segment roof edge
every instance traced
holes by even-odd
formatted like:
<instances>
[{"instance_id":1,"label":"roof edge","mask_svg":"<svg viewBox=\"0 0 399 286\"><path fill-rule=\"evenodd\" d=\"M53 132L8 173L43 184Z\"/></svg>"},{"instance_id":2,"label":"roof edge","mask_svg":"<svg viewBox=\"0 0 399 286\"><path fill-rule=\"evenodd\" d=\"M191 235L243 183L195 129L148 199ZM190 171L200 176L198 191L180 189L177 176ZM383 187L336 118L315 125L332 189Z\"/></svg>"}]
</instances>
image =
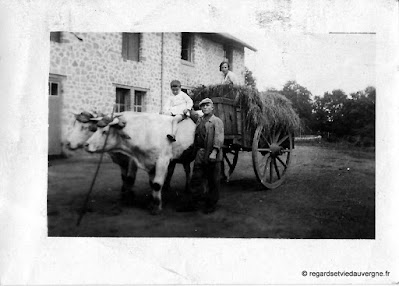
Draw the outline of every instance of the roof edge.
<instances>
[{"instance_id":1,"label":"roof edge","mask_svg":"<svg viewBox=\"0 0 399 286\"><path fill-rule=\"evenodd\" d=\"M243 41L228 33L216 33L221 36L223 36L222 37L235 42L240 44L249 49L255 52L257 52L257 49L251 45Z\"/></svg>"}]
</instances>

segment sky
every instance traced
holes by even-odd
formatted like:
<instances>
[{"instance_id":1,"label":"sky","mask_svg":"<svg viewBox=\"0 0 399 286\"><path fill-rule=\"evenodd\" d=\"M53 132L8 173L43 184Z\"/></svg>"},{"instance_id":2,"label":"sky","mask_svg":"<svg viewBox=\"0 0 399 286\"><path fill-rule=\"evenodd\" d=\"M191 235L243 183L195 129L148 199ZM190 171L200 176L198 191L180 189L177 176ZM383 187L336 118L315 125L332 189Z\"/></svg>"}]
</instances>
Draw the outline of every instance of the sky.
<instances>
[{"instance_id":1,"label":"sky","mask_svg":"<svg viewBox=\"0 0 399 286\"><path fill-rule=\"evenodd\" d=\"M246 51L246 66L252 71L257 81L257 87L261 90L273 87L279 89L289 80L294 80L311 91L313 95L321 95L334 89L341 89L348 93L354 92L365 88L370 85L375 86L376 75L375 71L376 45L375 35L315 34L286 34L284 35L269 35L257 40L254 46L258 48L258 52Z\"/></svg>"},{"instance_id":2,"label":"sky","mask_svg":"<svg viewBox=\"0 0 399 286\"><path fill-rule=\"evenodd\" d=\"M261 90L269 88L281 89L288 80L294 80L309 90L313 96L337 89L341 89L348 94L365 88L370 85L376 86L376 46L377 40L374 10L375 1L306 1L275 0L270 1L242 1L236 9L227 9L223 6L219 6L226 18L230 18L232 30L232 34L258 49L256 53L246 49L246 65L253 73L257 81L257 87Z\"/></svg>"}]
</instances>

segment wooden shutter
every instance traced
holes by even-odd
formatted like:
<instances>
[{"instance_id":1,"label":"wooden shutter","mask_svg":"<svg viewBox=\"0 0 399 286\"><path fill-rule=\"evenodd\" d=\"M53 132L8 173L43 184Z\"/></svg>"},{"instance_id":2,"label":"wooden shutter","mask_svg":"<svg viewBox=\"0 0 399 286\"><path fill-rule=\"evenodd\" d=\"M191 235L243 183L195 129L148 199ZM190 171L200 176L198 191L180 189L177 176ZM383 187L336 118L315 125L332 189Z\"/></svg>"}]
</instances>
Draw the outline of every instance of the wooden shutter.
<instances>
[{"instance_id":1,"label":"wooden shutter","mask_svg":"<svg viewBox=\"0 0 399 286\"><path fill-rule=\"evenodd\" d=\"M128 58L128 33L122 33L122 55L123 59L127 60Z\"/></svg>"},{"instance_id":2,"label":"wooden shutter","mask_svg":"<svg viewBox=\"0 0 399 286\"><path fill-rule=\"evenodd\" d=\"M129 48L128 53L128 59L131 60L135 61L139 61L139 54L140 38L140 34L138 33L130 33L129 36L129 40L128 44Z\"/></svg>"},{"instance_id":3,"label":"wooden shutter","mask_svg":"<svg viewBox=\"0 0 399 286\"><path fill-rule=\"evenodd\" d=\"M123 33L122 36L122 55L123 59L128 60L139 61L140 43L140 33Z\"/></svg>"},{"instance_id":4,"label":"wooden shutter","mask_svg":"<svg viewBox=\"0 0 399 286\"><path fill-rule=\"evenodd\" d=\"M50 32L50 41L57 42L57 43L61 43L61 32Z\"/></svg>"},{"instance_id":5,"label":"wooden shutter","mask_svg":"<svg viewBox=\"0 0 399 286\"><path fill-rule=\"evenodd\" d=\"M188 61L191 61L191 41L190 34L188 33L182 33L181 46L182 50L181 51L181 59Z\"/></svg>"}]
</instances>

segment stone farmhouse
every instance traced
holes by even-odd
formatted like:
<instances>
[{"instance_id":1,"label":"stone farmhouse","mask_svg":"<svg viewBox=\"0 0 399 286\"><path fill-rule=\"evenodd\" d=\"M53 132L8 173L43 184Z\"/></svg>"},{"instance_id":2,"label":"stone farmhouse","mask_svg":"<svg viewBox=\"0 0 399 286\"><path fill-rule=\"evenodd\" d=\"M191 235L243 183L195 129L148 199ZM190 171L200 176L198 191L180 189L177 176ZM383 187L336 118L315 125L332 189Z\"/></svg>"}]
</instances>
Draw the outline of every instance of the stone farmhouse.
<instances>
[{"instance_id":1,"label":"stone farmhouse","mask_svg":"<svg viewBox=\"0 0 399 286\"><path fill-rule=\"evenodd\" d=\"M79 113L84 110L111 113L112 109L116 103L116 112L131 110L138 112L160 112L171 93L169 84L171 80L177 79L181 81L183 90L190 94L190 89L202 84L206 85L220 83L222 78L219 68L220 61L228 60L232 70L238 77L240 84L244 84L244 47L256 52L254 47L229 34L221 33L88 33L52 32L50 36L49 110L49 155L62 154L62 143L74 121L73 113Z\"/></svg>"}]
</instances>

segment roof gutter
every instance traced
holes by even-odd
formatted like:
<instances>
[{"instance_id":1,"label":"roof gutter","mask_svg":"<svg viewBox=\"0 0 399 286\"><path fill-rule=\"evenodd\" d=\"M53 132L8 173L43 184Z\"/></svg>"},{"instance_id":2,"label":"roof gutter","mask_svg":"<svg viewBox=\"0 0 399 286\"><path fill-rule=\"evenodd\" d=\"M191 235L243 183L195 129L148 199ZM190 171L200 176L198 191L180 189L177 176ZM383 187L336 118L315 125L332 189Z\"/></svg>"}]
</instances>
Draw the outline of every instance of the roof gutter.
<instances>
[{"instance_id":1,"label":"roof gutter","mask_svg":"<svg viewBox=\"0 0 399 286\"><path fill-rule=\"evenodd\" d=\"M162 114L163 110L163 106L164 88L164 33L161 33L161 99L160 114Z\"/></svg>"},{"instance_id":2,"label":"roof gutter","mask_svg":"<svg viewBox=\"0 0 399 286\"><path fill-rule=\"evenodd\" d=\"M257 49L251 45L250 45L243 41L235 37L230 34L226 33L217 33L217 35L218 35L225 39L233 42L243 46L255 52L257 52Z\"/></svg>"}]
</instances>

